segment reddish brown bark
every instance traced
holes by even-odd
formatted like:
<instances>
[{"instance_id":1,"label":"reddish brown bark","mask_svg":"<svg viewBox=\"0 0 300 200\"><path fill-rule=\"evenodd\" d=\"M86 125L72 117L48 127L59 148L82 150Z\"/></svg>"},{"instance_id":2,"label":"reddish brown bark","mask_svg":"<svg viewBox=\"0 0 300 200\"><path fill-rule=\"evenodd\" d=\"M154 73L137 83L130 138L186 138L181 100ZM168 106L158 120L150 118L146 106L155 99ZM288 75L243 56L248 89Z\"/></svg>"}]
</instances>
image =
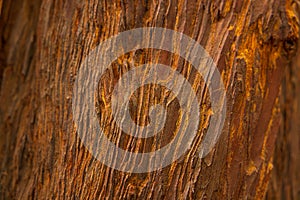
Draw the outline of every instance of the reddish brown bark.
<instances>
[{"instance_id":1,"label":"reddish brown bark","mask_svg":"<svg viewBox=\"0 0 300 200\"><path fill-rule=\"evenodd\" d=\"M273 167L275 175L269 188L268 197L299 197L299 175L297 171L299 146L299 107L299 77L294 72L299 74L298 61L291 65L299 35L299 22L291 0L269 1L265 0L169 1L52 1L17 1L2 1L0 32L1 38L0 68L1 80L0 120L1 168L1 197L5 199L49 199L53 198L78 199L226 199L262 199L266 194ZM145 26L164 27L181 32L196 40L208 51L220 70L228 95L226 122L219 142L209 155L203 159L198 159L197 148L206 129L209 125L209 98L206 92L198 97L204 99L206 108L203 113L199 134L192 149L180 159L164 169L152 173L132 174L110 169L92 157L82 144L78 136L72 118L72 96L74 80L81 62L100 42L122 31ZM121 58L113 64L112 68L127 69L121 63L129 63L134 58L138 65L154 59L165 64L171 64L178 71L193 80L196 75L183 60L174 55L156 50L141 50L135 57L131 54ZM106 134L116 141L115 135L122 133L113 126L106 127ZM120 138L120 145L124 147L134 145L134 140L129 140L125 136ZM173 116L179 113L175 104L169 110ZM147 112L143 109L141 113L132 112L133 119ZM173 121L169 119L167 126L170 135ZM291 165L289 165L284 155L290 155ZM113 74L116 78L121 73L114 69ZM97 109L104 111L105 106L101 103ZM196 86L200 91L204 86L202 82ZM272 194L279 188L283 188L280 193ZM284 98L279 98L280 87ZM112 86L108 80L106 89ZM142 150L147 151L148 146L143 146ZM289 119L298 120L292 124ZM133 98L132 109L136 106ZM284 178L280 174L290 174ZM284 154L279 150L282 145ZM282 80L285 76L285 82L282 86ZM294 66L289 71L288 66ZM167 141L161 139L161 144Z\"/></svg>"}]
</instances>

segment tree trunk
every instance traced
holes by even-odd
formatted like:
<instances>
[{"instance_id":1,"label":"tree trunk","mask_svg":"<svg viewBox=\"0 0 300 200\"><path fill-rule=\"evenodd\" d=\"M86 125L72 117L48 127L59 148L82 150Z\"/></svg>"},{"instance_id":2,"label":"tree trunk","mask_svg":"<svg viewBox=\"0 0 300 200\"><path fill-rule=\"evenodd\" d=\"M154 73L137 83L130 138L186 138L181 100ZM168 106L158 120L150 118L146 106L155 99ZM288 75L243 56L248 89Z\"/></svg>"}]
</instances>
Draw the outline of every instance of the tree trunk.
<instances>
[{"instance_id":1,"label":"tree trunk","mask_svg":"<svg viewBox=\"0 0 300 200\"><path fill-rule=\"evenodd\" d=\"M300 139L299 135L300 131L300 92L300 49L293 49L297 52L296 57L293 58L288 66L285 70L285 75L282 84L280 93L281 103L281 124L277 139L275 146L274 161L274 169L272 173L272 177L267 195L268 199L300 199L300 175L299 171L300 167ZM299 20L299 5L298 3L297 11ZM300 40L298 40L298 48L300 44Z\"/></svg>"},{"instance_id":2,"label":"tree trunk","mask_svg":"<svg viewBox=\"0 0 300 200\"><path fill-rule=\"evenodd\" d=\"M299 187L299 126L300 100L299 89L300 81L299 56L296 57L299 30L298 3L291 0L267 0L139 1L34 1L26 0L0 1L1 19L0 73L1 91L0 109L1 177L0 191L2 199L244 199L281 198L300 199ZM91 51L105 40L121 32L142 27L161 27L171 29L189 36L202 45L212 58L220 72L227 93L226 116L222 133L217 143L208 155L203 158L199 157L199 146L209 126L212 113L209 102L211 98L202 79L197 82L197 73L182 57L162 50L154 49L142 49L127 53L113 62L111 67L99 81L96 109L99 113L99 125L105 125L104 132L109 139L127 151L147 152L153 150L152 142L158 147L166 145L173 136L180 113L179 103L175 100L168 105L166 123L160 138L138 139L127 135L111 120L110 99L114 85L122 74L135 66L151 62L167 64L187 78L197 92L197 98L202 100L200 124L191 149L173 163L161 169L145 173L133 173L120 171L107 166L95 158L83 144L73 119L72 108L73 87L81 64ZM168 89L153 85L146 85L137 90L130 98L130 112L133 120L142 125L149 123L148 114L149 106L156 102L165 102L159 95Z\"/></svg>"}]
</instances>

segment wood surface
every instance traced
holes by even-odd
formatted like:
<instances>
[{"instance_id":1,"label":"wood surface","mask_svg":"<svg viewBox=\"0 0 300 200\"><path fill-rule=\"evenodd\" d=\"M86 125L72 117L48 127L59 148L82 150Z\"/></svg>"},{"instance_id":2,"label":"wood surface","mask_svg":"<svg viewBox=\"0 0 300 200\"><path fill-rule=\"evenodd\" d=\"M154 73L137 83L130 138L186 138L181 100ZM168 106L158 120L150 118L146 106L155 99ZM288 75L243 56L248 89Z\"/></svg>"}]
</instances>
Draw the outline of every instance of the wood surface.
<instances>
[{"instance_id":1,"label":"wood surface","mask_svg":"<svg viewBox=\"0 0 300 200\"><path fill-rule=\"evenodd\" d=\"M298 41L299 35L299 1L289 0L194 0L154 1L120 0L116 1L42 0L24 0L0 1L1 16L0 21L0 80L1 86L0 97L0 158L1 162L0 197L4 199L264 199L300 199L299 155L300 97L300 77ZM207 92L197 94L203 101L199 133L191 150L171 165L155 172L138 174L126 173L111 169L95 159L84 146L76 133L76 128L72 118L72 99L74 82L82 60L102 41L123 31L141 27L162 27L184 33L201 44L214 60L222 76L227 94L227 110L226 121L219 141L209 155L202 159L198 158L197 149L209 124L210 111L209 96ZM99 104L95 107L103 114L109 113L109 99L114 82L129 68L152 61L169 65L193 82L197 77L196 72L192 70L190 65L177 55L155 49L143 49L123 55L113 63L111 69L101 80L104 86L98 89ZM119 143L120 147L128 150L145 152L151 150L151 142L156 141L162 146L166 144L172 135L178 114L178 104L175 99L168 107L169 112L166 126L160 139L135 139L126 135L106 118L99 116L99 124L106 124L105 132L112 141ZM130 100L132 118L142 124L147 123L148 106L141 106L142 102L149 105L155 101L162 102L159 96L166 89L153 85L148 85L138 90ZM198 91L205 90L203 80L195 86Z\"/></svg>"}]
</instances>

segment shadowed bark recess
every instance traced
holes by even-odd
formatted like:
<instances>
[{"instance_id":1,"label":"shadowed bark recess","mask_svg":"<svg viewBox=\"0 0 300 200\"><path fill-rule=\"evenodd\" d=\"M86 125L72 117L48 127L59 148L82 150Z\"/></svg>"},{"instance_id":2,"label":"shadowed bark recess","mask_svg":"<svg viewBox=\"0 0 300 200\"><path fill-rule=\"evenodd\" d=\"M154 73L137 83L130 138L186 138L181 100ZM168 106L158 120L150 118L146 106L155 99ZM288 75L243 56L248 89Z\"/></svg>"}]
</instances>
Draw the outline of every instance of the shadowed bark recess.
<instances>
[{"instance_id":1,"label":"shadowed bark recess","mask_svg":"<svg viewBox=\"0 0 300 200\"><path fill-rule=\"evenodd\" d=\"M280 92L281 104L281 121L282 121L275 146L274 161L274 168L267 195L268 199L300 199L300 175L299 171L300 165L300 135L299 137L300 129L300 54L300 48L296 49L296 46L290 46L288 42L286 45L292 51L296 52L296 57L293 58L285 70L285 76L283 80ZM298 4L293 4L293 9L298 13L297 18L299 24L300 4L298 1ZM297 45L299 48L300 43L299 39Z\"/></svg>"},{"instance_id":2,"label":"shadowed bark recess","mask_svg":"<svg viewBox=\"0 0 300 200\"><path fill-rule=\"evenodd\" d=\"M279 199L283 196L299 199L299 133L299 76L299 53L296 55L299 35L298 1L286 0L207 0L144 1L122 0L114 1L92 0L88 1L70 0L64 1L28 0L0 1L0 80L1 86L0 97L0 157L1 163L0 196L4 199L259 199L266 197ZM198 158L198 148L202 138L210 124L210 99L202 79L184 59L171 53L154 49L141 49L119 57L99 82L104 83L98 89L98 103L95 109L99 110L99 124L105 127L105 134L123 149L131 151L147 152L153 150L153 142L158 147L166 145L175 133L176 123L180 109L176 100L169 104L166 124L161 135L145 140L130 137L121 131L113 122L110 116L110 95L115 83L123 73L135 66L151 62L169 65L193 83L198 98L202 100L200 126L192 148L178 160L169 166L151 173L134 174L117 171L105 166L95 159L83 145L76 133L76 129L72 117L72 99L74 82L82 60L102 41L123 31L141 27L162 27L184 33L201 44L214 60L222 76L227 94L227 115L222 134L215 148L203 159ZM169 95L165 88L155 85L146 85L137 90L130 99L130 111L132 119L141 125L148 124L148 108L155 102L164 102L162 94ZM272 175L272 182L268 185Z\"/></svg>"}]
</instances>

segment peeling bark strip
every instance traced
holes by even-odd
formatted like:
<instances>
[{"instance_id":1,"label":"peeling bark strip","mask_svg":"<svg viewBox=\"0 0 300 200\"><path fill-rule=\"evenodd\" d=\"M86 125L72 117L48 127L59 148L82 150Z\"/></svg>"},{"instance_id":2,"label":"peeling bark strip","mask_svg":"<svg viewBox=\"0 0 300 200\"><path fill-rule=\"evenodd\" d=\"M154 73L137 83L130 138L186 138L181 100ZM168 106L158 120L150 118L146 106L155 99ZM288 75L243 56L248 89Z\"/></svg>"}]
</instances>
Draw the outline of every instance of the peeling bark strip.
<instances>
[{"instance_id":1,"label":"peeling bark strip","mask_svg":"<svg viewBox=\"0 0 300 200\"><path fill-rule=\"evenodd\" d=\"M291 113L289 107L284 109L278 94L282 79L294 54L299 34L299 21L294 8L296 3L291 0L258 0L176 1L74 1L17 0L13 1L1 1L0 45L0 72L1 82L0 117L1 179L0 191L2 199L202 199L260 199L265 196L273 167L277 170L278 164L272 164L276 139L283 113ZM168 113L163 133L146 141L135 139L123 133L111 123L109 107L111 90L122 74L132 67L151 62L164 64L170 66L186 77L198 94L198 98L202 100L200 126L197 137L191 150L171 165L153 173L133 174L117 171L107 167L94 159L85 148L76 134L76 130L72 118L72 96L74 80L83 59L102 41L123 31L139 27L162 27L184 33L200 43L212 57L220 70L228 95L226 123L219 142L209 155L202 159L197 158L197 149L210 123L210 98L201 76L182 57L155 49L143 49L128 53L118 58L99 82L98 96L99 124L104 125L108 138L126 150L146 152L154 150L152 144L159 148L167 144L173 136L179 114L179 105L175 98L168 106ZM166 88L149 85L137 89L130 99L131 118L142 125L148 123L148 107L158 102L163 102L165 96L171 96ZM297 173L290 189L284 191L293 193L289 197L298 198L299 174ZM298 133L297 125L290 128L281 128L279 133ZM294 79L286 79L287 85L297 85ZM281 143L282 134L276 144L291 147ZM294 154L290 154L293 158L293 162L299 164ZM299 148L296 143L292 143L291 148ZM279 182L275 182L278 187L282 187ZM296 99L292 106L298 105ZM277 157L281 152L276 150Z\"/></svg>"}]
</instances>

